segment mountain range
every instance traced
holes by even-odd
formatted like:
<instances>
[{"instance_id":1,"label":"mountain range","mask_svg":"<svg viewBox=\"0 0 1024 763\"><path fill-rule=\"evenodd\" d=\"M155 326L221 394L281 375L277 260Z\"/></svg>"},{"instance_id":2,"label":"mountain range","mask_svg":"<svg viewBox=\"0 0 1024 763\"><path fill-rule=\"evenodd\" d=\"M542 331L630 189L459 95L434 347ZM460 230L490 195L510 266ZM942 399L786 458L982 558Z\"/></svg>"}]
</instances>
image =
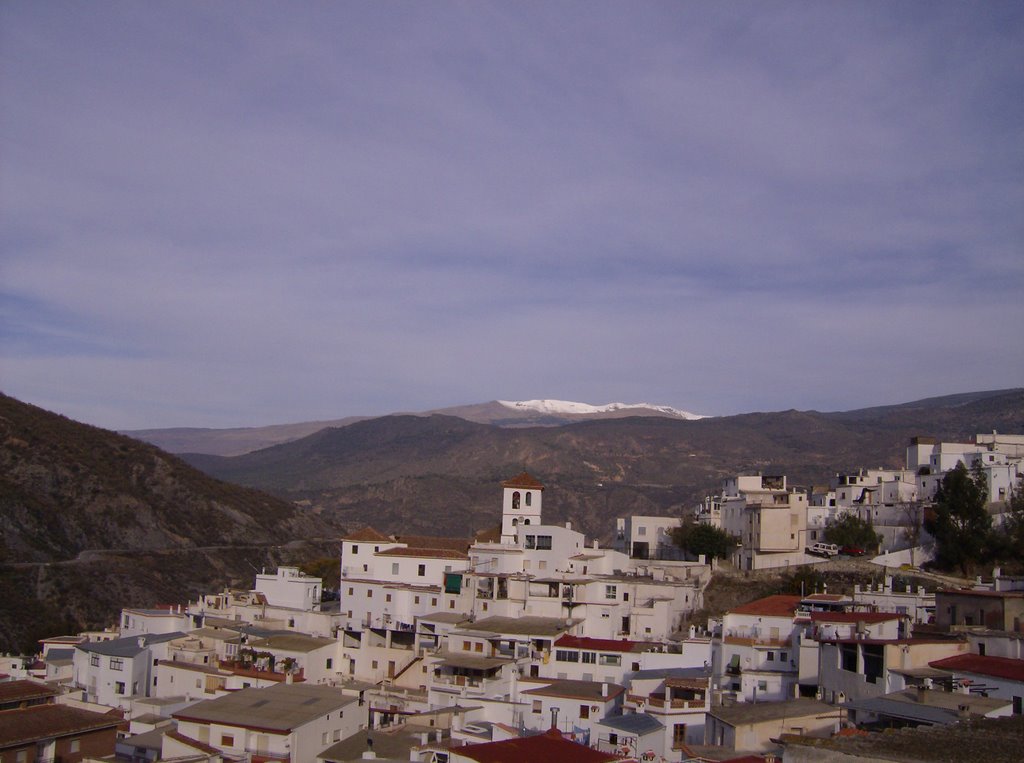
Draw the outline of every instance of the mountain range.
<instances>
[{"instance_id":1,"label":"mountain range","mask_svg":"<svg viewBox=\"0 0 1024 763\"><path fill-rule=\"evenodd\" d=\"M558 426L586 420L656 416L688 420L704 418L700 415L666 406L643 403L614 403L598 405L556 400L497 401L393 415L422 416L447 415L478 423L506 427ZM302 438L327 428L338 428L371 418L367 416L353 416L339 419L264 426L223 429L185 428L126 430L123 434L148 442L172 453L197 453L226 456L239 455Z\"/></svg>"},{"instance_id":2,"label":"mountain range","mask_svg":"<svg viewBox=\"0 0 1024 763\"><path fill-rule=\"evenodd\" d=\"M570 522L596 539L610 539L616 517L631 514L679 514L719 488L724 477L754 471L787 474L796 485L826 484L836 472L865 467L902 467L909 438L920 435L963 441L982 431L1024 432L1024 389L964 394L847 412L788 411L690 419L657 415L589 419L555 426L509 427L448 415L391 415L324 429L304 438L243 455L182 454L183 460L220 479L261 489L324 514L349 527L370 522L382 530L463 534L498 520L499 481L526 469L546 485L545 519Z\"/></svg>"},{"instance_id":3,"label":"mountain range","mask_svg":"<svg viewBox=\"0 0 1024 763\"><path fill-rule=\"evenodd\" d=\"M229 585L249 587L255 569L336 554L336 539L344 530L370 523L385 532L468 535L500 521L500 482L526 469L545 484L544 521L570 521L590 537L609 541L618 516L637 514L677 515L720 487L723 478L745 471L784 473L796 484L825 483L835 472L866 466L902 466L907 439L918 434L963 441L980 432L1024 433L1024 389L972 393L846 412L789 411L700 418L665 412L656 406L615 408L594 412L563 404L516 406L495 402L430 414L344 419L301 436L301 427L277 434L289 441L232 457L200 453L172 455L148 443L76 422L0 394L0 651L32 648L37 637L108 624L122 607L173 603Z\"/></svg>"}]
</instances>

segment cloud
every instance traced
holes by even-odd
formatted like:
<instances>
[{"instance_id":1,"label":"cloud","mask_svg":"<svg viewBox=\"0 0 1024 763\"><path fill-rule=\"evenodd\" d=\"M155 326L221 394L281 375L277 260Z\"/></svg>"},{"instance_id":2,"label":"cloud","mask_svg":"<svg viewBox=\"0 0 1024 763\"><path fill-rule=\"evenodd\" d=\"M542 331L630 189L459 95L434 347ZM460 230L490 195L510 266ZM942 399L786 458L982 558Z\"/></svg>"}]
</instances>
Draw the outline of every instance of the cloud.
<instances>
[{"instance_id":1,"label":"cloud","mask_svg":"<svg viewBox=\"0 0 1024 763\"><path fill-rule=\"evenodd\" d=\"M1014 3L960 4L544 4L349 4L177 3L172 5L7 3L0 10L0 98L19 107L0 113L3 316L0 381L5 391L108 426L224 425L406 410L490 399L645 400L710 413L789 407L845 408L960 390L1018 385L1024 368L1020 345L1024 187L1020 144L1023 13Z\"/></svg>"}]
</instances>

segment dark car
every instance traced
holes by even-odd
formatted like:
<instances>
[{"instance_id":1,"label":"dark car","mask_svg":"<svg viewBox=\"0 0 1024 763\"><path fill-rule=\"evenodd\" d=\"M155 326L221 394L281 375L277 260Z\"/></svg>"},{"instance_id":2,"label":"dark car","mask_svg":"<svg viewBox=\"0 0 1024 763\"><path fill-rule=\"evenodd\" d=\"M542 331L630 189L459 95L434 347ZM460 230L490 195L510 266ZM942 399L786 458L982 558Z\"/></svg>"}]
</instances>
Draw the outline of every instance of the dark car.
<instances>
[{"instance_id":1,"label":"dark car","mask_svg":"<svg viewBox=\"0 0 1024 763\"><path fill-rule=\"evenodd\" d=\"M841 549L840 553L850 556L863 556L867 553L863 548L850 546L846 546Z\"/></svg>"}]
</instances>

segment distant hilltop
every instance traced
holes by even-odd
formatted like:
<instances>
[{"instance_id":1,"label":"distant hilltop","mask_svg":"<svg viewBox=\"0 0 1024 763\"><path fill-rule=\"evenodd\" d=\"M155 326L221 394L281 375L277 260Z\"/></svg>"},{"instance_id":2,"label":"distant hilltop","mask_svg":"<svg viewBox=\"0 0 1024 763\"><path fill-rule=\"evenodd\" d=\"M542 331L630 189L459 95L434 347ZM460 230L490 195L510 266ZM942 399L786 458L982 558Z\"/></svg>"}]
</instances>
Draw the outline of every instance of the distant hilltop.
<instances>
[{"instance_id":1,"label":"distant hilltop","mask_svg":"<svg viewBox=\"0 0 1024 763\"><path fill-rule=\"evenodd\" d=\"M623 413L627 415L663 415L688 420L698 420L708 417L671 407L646 403L611 403L603 405L597 405L568 401L545 399L541 400L515 401L498 400L498 403L509 408L520 411L532 411L552 415L589 416L612 413Z\"/></svg>"},{"instance_id":2,"label":"distant hilltop","mask_svg":"<svg viewBox=\"0 0 1024 763\"><path fill-rule=\"evenodd\" d=\"M438 415L452 416L476 423L501 427L562 426L587 420L639 417L659 417L683 420L698 420L706 417L671 407L646 403L593 405L576 402L545 399L525 401L495 401L416 412L403 412L395 415L429 416ZM172 453L194 453L224 456L235 456L301 439L324 429L344 427L374 417L355 416L341 419L228 429L183 428L128 430L124 434L146 441Z\"/></svg>"}]
</instances>

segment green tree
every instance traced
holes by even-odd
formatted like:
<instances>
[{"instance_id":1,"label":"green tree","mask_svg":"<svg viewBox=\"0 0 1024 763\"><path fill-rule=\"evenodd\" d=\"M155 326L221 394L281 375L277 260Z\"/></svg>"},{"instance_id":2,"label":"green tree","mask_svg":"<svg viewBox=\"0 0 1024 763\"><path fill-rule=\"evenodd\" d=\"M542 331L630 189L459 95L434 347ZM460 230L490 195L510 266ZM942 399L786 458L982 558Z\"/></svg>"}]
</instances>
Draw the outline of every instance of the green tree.
<instances>
[{"instance_id":1,"label":"green tree","mask_svg":"<svg viewBox=\"0 0 1024 763\"><path fill-rule=\"evenodd\" d=\"M871 523L851 513L845 513L835 520L829 523L825 531L826 540L841 547L856 547L868 550L874 550L879 546L880 538L875 532Z\"/></svg>"},{"instance_id":2,"label":"green tree","mask_svg":"<svg viewBox=\"0 0 1024 763\"><path fill-rule=\"evenodd\" d=\"M673 542L680 548L692 555L706 555L709 559L713 557L727 558L737 543L736 538L724 531L707 524L695 522L688 518L677 528L672 531Z\"/></svg>"},{"instance_id":3,"label":"green tree","mask_svg":"<svg viewBox=\"0 0 1024 763\"><path fill-rule=\"evenodd\" d=\"M991 518L986 509L987 493L983 476L977 473L972 474L961 461L943 477L935 496L932 514L925 519L924 527L936 540L936 565L944 569L959 568L962 574L967 575L969 565L984 561L990 540Z\"/></svg>"},{"instance_id":4,"label":"green tree","mask_svg":"<svg viewBox=\"0 0 1024 763\"><path fill-rule=\"evenodd\" d=\"M1010 562L1019 567L1024 558L1024 475L1020 475L1017 484L1011 489L1007 503L1002 528L992 530L990 544L993 557L1002 562Z\"/></svg>"}]
</instances>

